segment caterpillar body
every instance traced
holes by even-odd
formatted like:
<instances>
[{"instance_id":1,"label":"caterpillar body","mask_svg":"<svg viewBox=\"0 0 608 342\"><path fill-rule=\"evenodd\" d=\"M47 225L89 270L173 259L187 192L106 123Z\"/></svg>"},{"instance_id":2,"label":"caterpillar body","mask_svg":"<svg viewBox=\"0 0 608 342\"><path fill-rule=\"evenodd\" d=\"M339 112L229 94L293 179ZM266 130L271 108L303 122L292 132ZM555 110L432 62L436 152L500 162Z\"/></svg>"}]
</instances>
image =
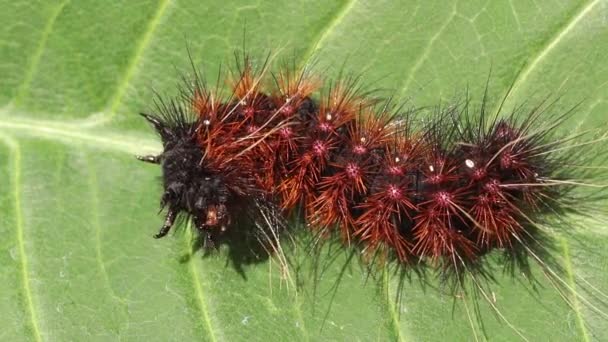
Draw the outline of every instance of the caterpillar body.
<instances>
[{"instance_id":1,"label":"caterpillar body","mask_svg":"<svg viewBox=\"0 0 608 342\"><path fill-rule=\"evenodd\" d=\"M586 177L585 170L561 167L565 165L588 165L590 153L573 153L569 146L585 148L604 140L556 135L556 127L571 116L572 111L557 111L553 102L546 101L531 109L517 108L509 112L501 106L490 112L486 93L479 107L474 108L467 102L445 107L410 109L363 90L359 77L344 77L323 87L321 79L306 68L283 66L276 72L268 72L267 62L257 70L246 56L228 77L229 93L222 92L220 85L210 90L199 73L183 87L180 96L169 100L158 98L154 114L142 114L160 135L164 149L159 155L137 156L140 160L162 165L164 191L160 205L166 209L165 221L156 238L165 236L181 214L191 220L208 247L226 242L226 236L255 236L269 253L276 251L287 226L285 217L294 212L302 213L310 230L321 236L337 234L347 246L359 247L364 255L394 260L405 268L430 263L443 275L462 275L483 265L482 255L499 250L511 264L525 267L527 257L544 264L547 245L543 227L547 220L558 220L572 208L567 204L577 201L577 189L588 184L578 180Z\"/></svg>"}]
</instances>

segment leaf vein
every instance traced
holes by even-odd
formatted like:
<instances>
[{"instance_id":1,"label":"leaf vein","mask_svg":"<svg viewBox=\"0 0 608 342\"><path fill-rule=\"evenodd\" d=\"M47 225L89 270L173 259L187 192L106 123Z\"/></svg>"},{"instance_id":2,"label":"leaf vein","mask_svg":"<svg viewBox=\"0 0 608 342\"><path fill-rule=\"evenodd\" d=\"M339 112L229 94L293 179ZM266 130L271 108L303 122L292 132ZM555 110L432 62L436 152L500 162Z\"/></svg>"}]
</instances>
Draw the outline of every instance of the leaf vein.
<instances>
[{"instance_id":1,"label":"leaf vein","mask_svg":"<svg viewBox=\"0 0 608 342\"><path fill-rule=\"evenodd\" d=\"M449 16L439 28L435 34L430 39L422 52L412 67L409 71L406 79L403 84L401 88L400 94L404 95L405 92L409 87L413 79L415 74L420 68L425 61L438 38L439 38L451 23L457 12L456 8L457 2L454 2L452 11Z\"/></svg>"},{"instance_id":2,"label":"leaf vein","mask_svg":"<svg viewBox=\"0 0 608 342\"><path fill-rule=\"evenodd\" d=\"M507 96L514 96L518 89L527 79L532 72L539 64L562 40L599 2L599 0L593 0L582 6L580 10L576 11L574 16L568 21L566 25L561 27L562 28L555 33L535 55L536 55L531 63L527 63L517 74L512 84L512 89Z\"/></svg>"},{"instance_id":3,"label":"leaf vein","mask_svg":"<svg viewBox=\"0 0 608 342\"><path fill-rule=\"evenodd\" d=\"M91 192L92 204L91 209L92 222L95 232L95 246L97 263L109 292L109 295L125 307L126 301L118 296L112 287L108 273L104 264L103 254L101 248L101 229L98 196L99 198L97 175L94 167L91 167L89 159L87 157L86 163L89 185Z\"/></svg>"},{"instance_id":4,"label":"leaf vein","mask_svg":"<svg viewBox=\"0 0 608 342\"><path fill-rule=\"evenodd\" d=\"M22 101L28 90L38 66L43 53L46 47L50 34L53 30L56 20L62 12L64 7L71 1L69 0L63 0L51 15L44 28L37 48L32 57L24 77L22 84L18 87L18 91L13 102L17 105Z\"/></svg>"},{"instance_id":5,"label":"leaf vein","mask_svg":"<svg viewBox=\"0 0 608 342\"><path fill-rule=\"evenodd\" d=\"M330 19L327 24L323 29L319 31L315 38L312 41L313 43L307 50L303 55L304 56L302 60L304 65L308 63L315 52L319 49L330 34L334 31L336 26L342 22L343 20L352 9L357 0L346 0L343 4Z\"/></svg>"},{"instance_id":6,"label":"leaf vein","mask_svg":"<svg viewBox=\"0 0 608 342\"><path fill-rule=\"evenodd\" d=\"M14 175L13 179L14 185L13 189L14 195L16 230L19 253L21 263L22 283L27 306L26 310L29 314L30 318L30 322L34 339L39 342L42 340L37 318L36 312L34 308L33 297L30 285L29 276L28 260L25 248L23 214L21 210L21 198L20 194L21 172L21 152L18 143L8 137L0 136L0 139L6 143L10 150L13 157L13 163Z\"/></svg>"},{"instance_id":7,"label":"leaf vein","mask_svg":"<svg viewBox=\"0 0 608 342\"><path fill-rule=\"evenodd\" d=\"M122 79L118 82L114 95L111 97L107 109L108 115L105 119L108 121L116 114L115 111L121 103L123 97L131 80L135 74L138 64L150 42L154 32L161 21L172 0L160 0L156 11L149 23L137 46L133 55L130 60L127 68Z\"/></svg>"},{"instance_id":8,"label":"leaf vein","mask_svg":"<svg viewBox=\"0 0 608 342\"><path fill-rule=\"evenodd\" d=\"M384 295L386 302L387 307L390 318L390 324L394 331L396 335L395 340L401 342L405 342L406 340L402 333L401 328L399 322L399 313L394 308L400 304L396 304L391 301L390 284L388 265L383 268L383 275L382 280L384 287Z\"/></svg>"},{"instance_id":9,"label":"leaf vein","mask_svg":"<svg viewBox=\"0 0 608 342\"><path fill-rule=\"evenodd\" d=\"M561 242L567 279L572 290L574 292L576 283L574 279L574 272L572 267L572 263L569 249L569 245L567 239L561 238ZM590 341L589 336L587 330L585 326L584 318L582 315L579 301L577 297L577 293L573 293L572 298L572 308L575 313L576 317L576 321L582 335L584 341Z\"/></svg>"},{"instance_id":10,"label":"leaf vein","mask_svg":"<svg viewBox=\"0 0 608 342\"><path fill-rule=\"evenodd\" d=\"M189 274L191 278L194 287L195 295L198 305L196 305L202 316L202 320L211 341L216 342L217 340L214 331L212 327L211 322L209 315L207 306L205 300L204 292L199 280L200 278L199 274L192 260L188 260L188 266ZM191 235L189 234L185 234L187 237L186 242L190 241ZM187 231L191 232L192 228L190 223L187 228ZM187 245L189 247L188 242Z\"/></svg>"}]
</instances>

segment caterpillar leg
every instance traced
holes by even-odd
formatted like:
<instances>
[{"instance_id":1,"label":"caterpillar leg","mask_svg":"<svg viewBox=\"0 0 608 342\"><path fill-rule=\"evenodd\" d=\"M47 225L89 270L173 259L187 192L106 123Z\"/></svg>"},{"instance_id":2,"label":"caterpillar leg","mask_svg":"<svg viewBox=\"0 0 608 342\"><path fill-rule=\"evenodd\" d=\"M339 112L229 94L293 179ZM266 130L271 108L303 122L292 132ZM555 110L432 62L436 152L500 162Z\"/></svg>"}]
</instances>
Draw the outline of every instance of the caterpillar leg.
<instances>
[{"instance_id":1,"label":"caterpillar leg","mask_svg":"<svg viewBox=\"0 0 608 342\"><path fill-rule=\"evenodd\" d=\"M194 223L198 231L202 236L202 246L207 252L216 248L216 244L215 239L210 228L209 224L207 223L208 219L204 219L201 217L195 217Z\"/></svg>"},{"instance_id":2,"label":"caterpillar leg","mask_svg":"<svg viewBox=\"0 0 608 342\"><path fill-rule=\"evenodd\" d=\"M174 222L176 217L176 212L170 209L167 214L165 220L165 221L159 232L152 237L157 238L155 239L161 238L168 234L169 231L173 225Z\"/></svg>"},{"instance_id":3,"label":"caterpillar leg","mask_svg":"<svg viewBox=\"0 0 608 342\"><path fill-rule=\"evenodd\" d=\"M210 251L216 249L217 247L215 240L213 236L209 231L201 233L204 234L203 247L206 251Z\"/></svg>"},{"instance_id":4,"label":"caterpillar leg","mask_svg":"<svg viewBox=\"0 0 608 342\"><path fill-rule=\"evenodd\" d=\"M149 163L158 164L160 164L160 155L156 156L152 155L144 155L146 156L137 155L136 158L141 161Z\"/></svg>"}]
</instances>

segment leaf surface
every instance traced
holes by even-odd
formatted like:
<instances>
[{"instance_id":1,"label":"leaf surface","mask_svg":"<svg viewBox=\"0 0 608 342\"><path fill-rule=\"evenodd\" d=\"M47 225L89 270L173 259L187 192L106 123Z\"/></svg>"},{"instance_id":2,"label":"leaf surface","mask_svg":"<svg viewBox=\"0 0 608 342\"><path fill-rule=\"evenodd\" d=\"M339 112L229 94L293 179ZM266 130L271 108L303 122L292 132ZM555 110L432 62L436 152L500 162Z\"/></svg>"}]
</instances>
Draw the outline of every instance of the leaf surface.
<instances>
[{"instance_id":1,"label":"leaf surface","mask_svg":"<svg viewBox=\"0 0 608 342\"><path fill-rule=\"evenodd\" d=\"M603 295L587 296L589 304L573 296L574 308L568 307L550 283L540 275L541 284L531 291L529 284L498 274L498 283L487 295L502 317L485 301L458 300L438 289L420 286L415 279L403 287L401 307L393 302L399 284L392 276L372 281L355 262L344 267L348 254L321 255L324 272L286 280L275 260L248 266L241 275L227 261L225 253L203 258L200 252L192 255L190 231L161 240L151 239L163 220L157 214L160 191L158 167L137 163L132 154L153 153L161 148L152 131L136 113L150 109L154 91L173 95L182 73L189 71L188 46L195 62L213 79L221 65L231 64L233 50L244 46L257 57L271 51L287 57L295 54L301 63L312 62L328 76L337 75L341 69L362 74L372 87L386 89L421 106L459 97L467 86L471 95L481 94L490 73L489 94L497 100L514 84L505 106L537 101L548 95L563 95L560 104L564 109L581 101L575 117L563 128L566 132L600 127L608 116L608 1L410 1L265 1L261 2L172 0L103 2L97 1L19 1L4 1L0 15L0 163L0 294L0 341L126 340L204 340L208 341L271 340L398 340L402 341L467 340L518 340L521 334L530 340L600 340L608 338L607 318L590 309ZM608 232L599 217L558 241L558 255L564 258L569 273L564 277L569 286L586 285L608 294Z\"/></svg>"}]
</instances>

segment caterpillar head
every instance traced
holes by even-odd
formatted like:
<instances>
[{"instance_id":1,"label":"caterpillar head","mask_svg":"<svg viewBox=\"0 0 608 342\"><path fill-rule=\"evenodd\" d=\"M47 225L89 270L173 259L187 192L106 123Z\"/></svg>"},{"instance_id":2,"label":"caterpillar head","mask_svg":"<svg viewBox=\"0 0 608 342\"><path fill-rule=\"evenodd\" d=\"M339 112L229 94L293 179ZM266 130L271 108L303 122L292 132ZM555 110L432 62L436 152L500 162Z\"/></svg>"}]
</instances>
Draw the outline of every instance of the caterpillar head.
<instances>
[{"instance_id":1,"label":"caterpillar head","mask_svg":"<svg viewBox=\"0 0 608 342\"><path fill-rule=\"evenodd\" d=\"M142 114L153 126L160 136L163 144L163 152L157 156L149 156L137 157L141 160L161 165L164 191L161 200L161 207L167 210L166 222L155 237L160 238L167 234L177 217L181 214L193 219L194 224L201 232L205 232L209 236L219 234L226 230L230 222L229 211L231 196L230 190L226 183L226 175L219 170L208 167L196 136L196 123L187 121L183 116L170 117Z\"/></svg>"}]
</instances>

